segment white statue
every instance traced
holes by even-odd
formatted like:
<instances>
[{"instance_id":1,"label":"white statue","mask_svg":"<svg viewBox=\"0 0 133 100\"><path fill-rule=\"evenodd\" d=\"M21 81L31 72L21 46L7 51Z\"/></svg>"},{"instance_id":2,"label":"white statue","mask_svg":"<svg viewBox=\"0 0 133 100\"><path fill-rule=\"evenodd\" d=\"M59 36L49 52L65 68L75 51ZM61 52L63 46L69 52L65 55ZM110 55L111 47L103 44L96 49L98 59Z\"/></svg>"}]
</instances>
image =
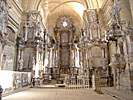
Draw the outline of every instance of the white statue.
<instances>
[{"instance_id":1,"label":"white statue","mask_svg":"<svg viewBox=\"0 0 133 100\"><path fill-rule=\"evenodd\" d=\"M2 70L6 67L6 62L7 64L6 59L6 55L3 55L2 64L2 68L1 66Z\"/></svg>"},{"instance_id":2,"label":"white statue","mask_svg":"<svg viewBox=\"0 0 133 100\"><path fill-rule=\"evenodd\" d=\"M20 70L23 69L23 59L19 59L20 69Z\"/></svg>"}]
</instances>

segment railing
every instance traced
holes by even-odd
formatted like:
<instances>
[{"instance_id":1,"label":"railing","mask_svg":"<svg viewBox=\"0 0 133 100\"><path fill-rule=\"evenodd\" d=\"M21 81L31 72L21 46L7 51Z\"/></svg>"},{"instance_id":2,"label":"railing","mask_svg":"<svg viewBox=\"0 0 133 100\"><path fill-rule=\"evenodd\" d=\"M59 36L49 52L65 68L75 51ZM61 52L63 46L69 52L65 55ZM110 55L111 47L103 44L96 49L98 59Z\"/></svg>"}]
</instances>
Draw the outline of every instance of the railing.
<instances>
[{"instance_id":1,"label":"railing","mask_svg":"<svg viewBox=\"0 0 133 100\"><path fill-rule=\"evenodd\" d=\"M76 78L74 77L70 78L66 77L68 78L65 78L66 89L88 89L89 87L89 78L88 77Z\"/></svg>"}]
</instances>

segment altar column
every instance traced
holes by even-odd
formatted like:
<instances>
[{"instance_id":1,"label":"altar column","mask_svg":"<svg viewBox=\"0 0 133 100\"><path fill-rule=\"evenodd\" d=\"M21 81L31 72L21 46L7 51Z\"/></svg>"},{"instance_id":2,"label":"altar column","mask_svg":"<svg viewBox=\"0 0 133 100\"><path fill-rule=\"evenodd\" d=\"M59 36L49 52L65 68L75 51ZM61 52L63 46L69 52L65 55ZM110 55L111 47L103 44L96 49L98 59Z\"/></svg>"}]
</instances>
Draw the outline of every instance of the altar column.
<instances>
[{"instance_id":1,"label":"altar column","mask_svg":"<svg viewBox=\"0 0 133 100\"><path fill-rule=\"evenodd\" d=\"M59 57L59 52L57 47L56 52L56 67L59 67L58 63Z\"/></svg>"},{"instance_id":2,"label":"altar column","mask_svg":"<svg viewBox=\"0 0 133 100\"><path fill-rule=\"evenodd\" d=\"M52 49L52 67L55 67L55 49Z\"/></svg>"},{"instance_id":3,"label":"altar column","mask_svg":"<svg viewBox=\"0 0 133 100\"><path fill-rule=\"evenodd\" d=\"M92 62L92 54L91 47L88 48L89 54L89 69L93 69Z\"/></svg>"},{"instance_id":4,"label":"altar column","mask_svg":"<svg viewBox=\"0 0 133 100\"><path fill-rule=\"evenodd\" d=\"M37 45L36 52L36 60L35 73L35 78L39 77L39 45Z\"/></svg>"},{"instance_id":5,"label":"altar column","mask_svg":"<svg viewBox=\"0 0 133 100\"><path fill-rule=\"evenodd\" d=\"M76 67L76 48L74 48L74 67Z\"/></svg>"},{"instance_id":6,"label":"altar column","mask_svg":"<svg viewBox=\"0 0 133 100\"><path fill-rule=\"evenodd\" d=\"M70 62L69 60L70 64L69 62L70 70L72 66L72 49L70 45Z\"/></svg>"},{"instance_id":7,"label":"altar column","mask_svg":"<svg viewBox=\"0 0 133 100\"><path fill-rule=\"evenodd\" d=\"M52 60L53 57L52 56L53 51L52 53L53 49L51 47L50 50L50 54L49 63L50 61L49 67L52 67L53 58Z\"/></svg>"}]
</instances>

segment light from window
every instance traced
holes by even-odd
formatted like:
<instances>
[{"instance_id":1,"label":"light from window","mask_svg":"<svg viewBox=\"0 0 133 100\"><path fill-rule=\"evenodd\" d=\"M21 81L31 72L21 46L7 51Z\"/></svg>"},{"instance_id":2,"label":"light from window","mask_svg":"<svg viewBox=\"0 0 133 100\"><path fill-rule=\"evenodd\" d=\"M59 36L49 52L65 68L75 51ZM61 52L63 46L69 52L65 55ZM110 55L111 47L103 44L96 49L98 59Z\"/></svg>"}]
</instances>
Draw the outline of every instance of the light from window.
<instances>
[{"instance_id":1,"label":"light from window","mask_svg":"<svg viewBox=\"0 0 133 100\"><path fill-rule=\"evenodd\" d=\"M67 25L68 25L66 21L63 22L63 27L67 27Z\"/></svg>"}]
</instances>

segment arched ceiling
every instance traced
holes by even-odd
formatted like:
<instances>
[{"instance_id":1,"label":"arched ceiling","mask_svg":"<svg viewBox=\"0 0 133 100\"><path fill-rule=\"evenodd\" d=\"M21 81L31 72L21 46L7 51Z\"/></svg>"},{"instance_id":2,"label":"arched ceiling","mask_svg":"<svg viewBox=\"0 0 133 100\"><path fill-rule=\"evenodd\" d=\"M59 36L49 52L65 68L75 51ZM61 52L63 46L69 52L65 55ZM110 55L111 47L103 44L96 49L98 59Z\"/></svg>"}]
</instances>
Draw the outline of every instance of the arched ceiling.
<instances>
[{"instance_id":1,"label":"arched ceiling","mask_svg":"<svg viewBox=\"0 0 133 100\"><path fill-rule=\"evenodd\" d=\"M66 8L69 8L71 13L72 10L75 10L79 15L80 16L81 16L79 12L79 11L82 12L83 12L84 9L93 9L100 8L104 0L22 0L22 6L24 9L25 10L41 10L39 9L43 8L44 16L48 16L46 15L53 13L56 9L60 10L60 9L64 9L65 12ZM61 7L62 5L62 8Z\"/></svg>"},{"instance_id":2,"label":"arched ceiling","mask_svg":"<svg viewBox=\"0 0 133 100\"><path fill-rule=\"evenodd\" d=\"M41 6L44 5L52 3L56 4L60 4L64 2L76 2L80 3L87 9L92 9L100 7L98 8L100 8L104 0L20 0L22 1L22 5L25 10L28 9L38 9L41 4Z\"/></svg>"},{"instance_id":3,"label":"arched ceiling","mask_svg":"<svg viewBox=\"0 0 133 100\"><path fill-rule=\"evenodd\" d=\"M43 17L44 21L44 23L48 26L46 27L51 27L55 25L56 23L56 21L61 14L61 16L64 15L71 16L71 17L76 20L74 20L75 25L77 25L78 24L81 28L83 19L83 13L85 9L96 9L101 7L102 3L105 0L22 0L23 4L22 6L24 9L25 10L39 10L41 13Z\"/></svg>"}]
</instances>

